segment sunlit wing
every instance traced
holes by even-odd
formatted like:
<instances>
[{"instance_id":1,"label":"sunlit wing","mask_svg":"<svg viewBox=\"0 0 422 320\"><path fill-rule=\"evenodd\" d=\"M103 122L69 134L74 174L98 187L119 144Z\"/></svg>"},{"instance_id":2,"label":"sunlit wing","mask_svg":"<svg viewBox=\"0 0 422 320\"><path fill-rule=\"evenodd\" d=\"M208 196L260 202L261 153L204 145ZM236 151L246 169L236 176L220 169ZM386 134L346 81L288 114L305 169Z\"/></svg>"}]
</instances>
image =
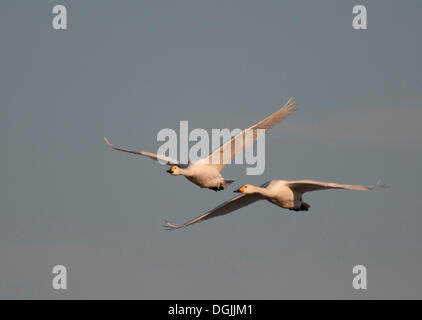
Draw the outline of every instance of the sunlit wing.
<instances>
[{"instance_id":1,"label":"sunlit wing","mask_svg":"<svg viewBox=\"0 0 422 320\"><path fill-rule=\"evenodd\" d=\"M390 187L380 184L380 180L378 180L377 184L373 186L353 185L340 184L329 182L318 181L310 180L301 180L297 181L290 181L287 185L293 190L301 194L307 192L328 189L341 189L356 190L363 191L367 190L386 189Z\"/></svg>"},{"instance_id":2,"label":"sunlit wing","mask_svg":"<svg viewBox=\"0 0 422 320\"><path fill-rule=\"evenodd\" d=\"M153 153L142 151L138 151L130 149L120 147L112 145L108 138L104 137L105 142L113 149L116 150L129 153L148 157L154 160L158 161L162 164L167 165L171 165L184 166L187 164L182 164L177 160L164 156L158 155Z\"/></svg>"},{"instance_id":3,"label":"sunlit wing","mask_svg":"<svg viewBox=\"0 0 422 320\"><path fill-rule=\"evenodd\" d=\"M244 153L246 149L252 146L255 141L259 138L258 129L264 130L261 132L263 132L277 124L296 110L296 102L294 98L290 98L281 108L269 116L243 131L212 152L208 157L201 159L204 161L217 167L220 172L227 164L232 162L238 155Z\"/></svg>"},{"instance_id":4,"label":"sunlit wing","mask_svg":"<svg viewBox=\"0 0 422 320\"><path fill-rule=\"evenodd\" d=\"M186 227L195 223L212 218L228 214L236 210L246 206L259 200L265 199L264 197L258 194L242 194L235 197L228 201L221 204L215 208L194 219L191 220L181 225L175 225L167 221L164 227L168 230L173 230L181 228Z\"/></svg>"}]
</instances>

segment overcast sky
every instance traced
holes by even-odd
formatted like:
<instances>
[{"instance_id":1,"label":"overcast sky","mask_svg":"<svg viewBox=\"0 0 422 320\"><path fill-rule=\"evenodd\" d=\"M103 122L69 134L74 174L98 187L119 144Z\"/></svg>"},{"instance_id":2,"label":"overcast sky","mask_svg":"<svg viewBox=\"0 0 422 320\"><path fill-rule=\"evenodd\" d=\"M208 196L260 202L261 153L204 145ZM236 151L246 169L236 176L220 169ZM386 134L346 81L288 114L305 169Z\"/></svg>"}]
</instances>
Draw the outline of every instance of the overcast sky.
<instances>
[{"instance_id":1,"label":"overcast sky","mask_svg":"<svg viewBox=\"0 0 422 320\"><path fill-rule=\"evenodd\" d=\"M0 160L0 298L135 298L139 299L266 298L422 298L421 210L422 148L421 32L422 4L418 1L11 1L0 3ZM227 165L222 174L237 181L227 190L218 193L199 188L180 177L172 177L164 171L168 169L149 159L110 150L103 141L104 134L117 144L155 153L160 145L155 136L163 128L179 129L179 120L189 120L189 128L246 128L275 110L291 96L295 96L300 109L266 134L266 170L262 176L245 176L246 165ZM245 183L260 184L270 179L315 179L351 184L374 184L380 177L392 189L371 192L325 191L306 194L303 199L312 206L308 213L296 213L262 202L227 215L168 233L161 227L165 218L178 225L231 198L233 189ZM59 292L52 288L52 268L61 263L68 269L68 290ZM368 30L355 31L352 27L352 7L364 3L368 12ZM52 7L58 3L67 6L68 31L52 29ZM364 264L368 272L368 290L356 291L352 287L353 265Z\"/></svg>"}]
</instances>

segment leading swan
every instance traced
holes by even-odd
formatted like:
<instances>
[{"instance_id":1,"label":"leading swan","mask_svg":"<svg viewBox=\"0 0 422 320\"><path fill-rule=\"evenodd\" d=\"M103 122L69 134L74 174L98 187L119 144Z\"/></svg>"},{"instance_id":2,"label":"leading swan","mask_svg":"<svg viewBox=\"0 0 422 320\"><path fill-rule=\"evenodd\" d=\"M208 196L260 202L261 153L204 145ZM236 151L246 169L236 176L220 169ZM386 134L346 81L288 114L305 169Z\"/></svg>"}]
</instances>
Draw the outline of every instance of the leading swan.
<instances>
[{"instance_id":1,"label":"leading swan","mask_svg":"<svg viewBox=\"0 0 422 320\"><path fill-rule=\"evenodd\" d=\"M166 171L174 176L181 175L185 176L187 179L201 188L207 188L215 191L219 191L224 189L235 180L224 179L220 172L226 165L235 159L238 155L244 153L258 138L257 129L265 130L269 129L291 114L297 109L295 99L291 98L281 108L269 116L250 127L244 130L225 143L209 155L196 161L185 164L178 161L162 155L158 155L153 153L133 150L112 145L108 138L104 137L105 142L115 150L126 152L139 155L145 156L170 166L170 169ZM229 159L222 159L228 154Z\"/></svg>"}]
</instances>

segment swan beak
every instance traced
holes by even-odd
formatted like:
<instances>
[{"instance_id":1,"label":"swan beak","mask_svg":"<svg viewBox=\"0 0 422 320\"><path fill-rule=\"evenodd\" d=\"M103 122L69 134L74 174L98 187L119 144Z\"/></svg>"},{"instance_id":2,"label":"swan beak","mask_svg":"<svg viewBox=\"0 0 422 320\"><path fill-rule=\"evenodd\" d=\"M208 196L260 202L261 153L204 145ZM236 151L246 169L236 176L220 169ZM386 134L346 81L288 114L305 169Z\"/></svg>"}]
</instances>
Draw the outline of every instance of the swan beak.
<instances>
[{"instance_id":1,"label":"swan beak","mask_svg":"<svg viewBox=\"0 0 422 320\"><path fill-rule=\"evenodd\" d=\"M173 172L172 168L171 168L165 172L172 174Z\"/></svg>"},{"instance_id":2,"label":"swan beak","mask_svg":"<svg viewBox=\"0 0 422 320\"><path fill-rule=\"evenodd\" d=\"M243 186L238 189L233 191L235 193L243 193L245 187Z\"/></svg>"}]
</instances>

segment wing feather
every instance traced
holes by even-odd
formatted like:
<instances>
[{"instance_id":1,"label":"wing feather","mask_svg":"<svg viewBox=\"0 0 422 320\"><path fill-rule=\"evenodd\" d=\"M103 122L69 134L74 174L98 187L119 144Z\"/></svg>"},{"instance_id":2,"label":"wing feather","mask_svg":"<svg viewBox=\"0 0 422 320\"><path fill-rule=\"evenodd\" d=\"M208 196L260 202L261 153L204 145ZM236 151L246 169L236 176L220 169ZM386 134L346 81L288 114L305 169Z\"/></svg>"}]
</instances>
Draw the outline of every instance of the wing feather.
<instances>
[{"instance_id":1,"label":"wing feather","mask_svg":"<svg viewBox=\"0 0 422 320\"><path fill-rule=\"evenodd\" d=\"M245 152L245 150L252 146L255 141L259 138L258 129L265 130L263 131L270 129L292 113L297 109L296 101L292 96L281 108L266 118L244 130L215 150L207 157L202 160L213 165L220 171L229 163L230 163L240 154Z\"/></svg>"},{"instance_id":2,"label":"wing feather","mask_svg":"<svg viewBox=\"0 0 422 320\"><path fill-rule=\"evenodd\" d=\"M259 200L265 199L264 197L258 194L242 194L232 198L232 199L221 204L215 208L205 213L200 216L185 223L181 225L175 225L167 221L165 223L164 227L168 230L173 230L183 228L198 222L219 216L225 215L230 213L236 210L246 206Z\"/></svg>"},{"instance_id":3,"label":"wing feather","mask_svg":"<svg viewBox=\"0 0 422 320\"><path fill-rule=\"evenodd\" d=\"M307 192L328 189L340 189L357 190L361 191L370 190L385 189L390 188L386 185L381 185L379 180L375 186L354 185L340 184L329 182L309 180L299 180L297 181L291 181L286 184L293 190L301 194Z\"/></svg>"},{"instance_id":4,"label":"wing feather","mask_svg":"<svg viewBox=\"0 0 422 320\"><path fill-rule=\"evenodd\" d=\"M177 160L173 159L169 157L163 156L148 152L142 151L138 151L112 145L109 139L105 137L104 138L104 139L107 145L109 145L112 149L116 150L133 154L145 156L157 161L165 165L174 165L181 166L186 164L182 164Z\"/></svg>"}]
</instances>

